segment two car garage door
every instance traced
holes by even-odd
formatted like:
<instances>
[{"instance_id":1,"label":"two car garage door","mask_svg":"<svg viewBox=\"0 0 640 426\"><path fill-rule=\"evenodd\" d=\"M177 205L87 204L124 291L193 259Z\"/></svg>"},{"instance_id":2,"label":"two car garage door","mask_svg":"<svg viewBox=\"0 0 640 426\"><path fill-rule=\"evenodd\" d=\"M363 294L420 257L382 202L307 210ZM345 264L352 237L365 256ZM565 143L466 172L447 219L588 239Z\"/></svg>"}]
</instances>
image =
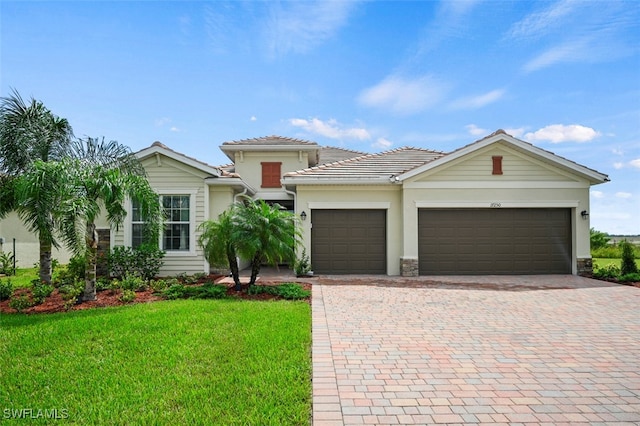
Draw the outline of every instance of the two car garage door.
<instances>
[{"instance_id":1,"label":"two car garage door","mask_svg":"<svg viewBox=\"0 0 640 426\"><path fill-rule=\"evenodd\" d=\"M419 269L421 275L506 274L560 274L571 273L572 260L571 243L571 209L420 209L418 215ZM312 210L312 265L317 274L387 274L386 210ZM402 238L399 234L388 238Z\"/></svg>"}]
</instances>

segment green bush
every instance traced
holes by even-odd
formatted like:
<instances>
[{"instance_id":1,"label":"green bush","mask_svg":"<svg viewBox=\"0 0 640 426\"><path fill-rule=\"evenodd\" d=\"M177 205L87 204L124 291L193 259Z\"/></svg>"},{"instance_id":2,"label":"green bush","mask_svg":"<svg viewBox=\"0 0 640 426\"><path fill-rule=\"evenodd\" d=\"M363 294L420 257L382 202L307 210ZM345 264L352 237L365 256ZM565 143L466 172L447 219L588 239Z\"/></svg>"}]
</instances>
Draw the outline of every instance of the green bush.
<instances>
[{"instance_id":1,"label":"green bush","mask_svg":"<svg viewBox=\"0 0 640 426\"><path fill-rule=\"evenodd\" d=\"M181 284L172 284L162 292L162 297L169 300L173 300L183 298L185 293L185 286Z\"/></svg>"},{"instance_id":2,"label":"green bush","mask_svg":"<svg viewBox=\"0 0 640 426\"><path fill-rule=\"evenodd\" d=\"M638 273L638 268L635 262L634 246L630 243L625 240L620 243L622 252L621 271L621 275L635 274Z\"/></svg>"},{"instance_id":3,"label":"green bush","mask_svg":"<svg viewBox=\"0 0 640 426\"><path fill-rule=\"evenodd\" d=\"M14 257L11 252L0 252L0 274L9 275L13 275L14 270L13 269L13 263Z\"/></svg>"},{"instance_id":4,"label":"green bush","mask_svg":"<svg viewBox=\"0 0 640 426\"><path fill-rule=\"evenodd\" d=\"M101 277L96 280L96 291L100 292L101 291L109 290L113 287L110 286L112 285L111 280L105 277Z\"/></svg>"},{"instance_id":5,"label":"green bush","mask_svg":"<svg viewBox=\"0 0 640 426\"><path fill-rule=\"evenodd\" d=\"M591 227L590 232L590 244L592 249L598 249L603 248L607 246L610 240L608 234L597 230ZM598 256L601 257L603 256Z\"/></svg>"},{"instance_id":6,"label":"green bush","mask_svg":"<svg viewBox=\"0 0 640 426\"><path fill-rule=\"evenodd\" d=\"M596 248L591 250L592 257L597 258L612 258L616 259L621 257L621 253L620 248L616 245L607 246Z\"/></svg>"},{"instance_id":7,"label":"green bush","mask_svg":"<svg viewBox=\"0 0 640 426\"><path fill-rule=\"evenodd\" d=\"M209 283L207 283L199 287L194 287L198 289L196 298L203 299L224 299L227 295L227 288L225 285Z\"/></svg>"},{"instance_id":8,"label":"green bush","mask_svg":"<svg viewBox=\"0 0 640 426\"><path fill-rule=\"evenodd\" d=\"M148 287L147 283L139 276L131 275L126 275L119 283L119 287L124 290L139 291L145 291Z\"/></svg>"},{"instance_id":9,"label":"green bush","mask_svg":"<svg viewBox=\"0 0 640 426\"><path fill-rule=\"evenodd\" d=\"M13 294L13 285L10 279L8 279L4 280L0 279L0 301L2 301L10 299Z\"/></svg>"},{"instance_id":10,"label":"green bush","mask_svg":"<svg viewBox=\"0 0 640 426\"><path fill-rule=\"evenodd\" d=\"M609 264L602 267L594 263L593 277L600 279L614 279L620 276L620 269L617 265L613 264Z\"/></svg>"},{"instance_id":11,"label":"green bush","mask_svg":"<svg viewBox=\"0 0 640 426\"><path fill-rule=\"evenodd\" d=\"M128 275L137 275L148 281L154 278L158 273L163 264L163 259L166 253L153 245L142 245L137 248L133 249L129 247L118 246L113 248L108 256L109 271L112 276L120 279Z\"/></svg>"},{"instance_id":12,"label":"green bush","mask_svg":"<svg viewBox=\"0 0 640 426\"><path fill-rule=\"evenodd\" d=\"M129 303L136 299L136 294L135 292L131 290L125 289L122 294L119 298L119 300L125 303Z\"/></svg>"},{"instance_id":13,"label":"green bush","mask_svg":"<svg viewBox=\"0 0 640 426\"><path fill-rule=\"evenodd\" d=\"M310 296L310 291L304 290L301 285L294 283L284 283L276 286L271 286L255 285L250 287L248 291L249 294L260 294L264 293L274 295L285 299L292 300L304 299Z\"/></svg>"},{"instance_id":14,"label":"green bush","mask_svg":"<svg viewBox=\"0 0 640 426\"><path fill-rule=\"evenodd\" d=\"M303 289L301 285L293 283L285 283L277 286L277 294L284 299L293 300L303 299L309 297L311 294L311 292Z\"/></svg>"},{"instance_id":15,"label":"green bush","mask_svg":"<svg viewBox=\"0 0 640 426\"><path fill-rule=\"evenodd\" d=\"M10 301L9 302L9 307L16 310L17 312L21 312L26 309L32 306L32 302L31 301L25 294L17 296L12 297Z\"/></svg>"},{"instance_id":16,"label":"green bush","mask_svg":"<svg viewBox=\"0 0 640 426\"><path fill-rule=\"evenodd\" d=\"M294 273L298 276L304 276L308 274L311 270L311 266L309 257L306 252L306 249L303 248L300 258L295 261L294 268Z\"/></svg>"},{"instance_id":17,"label":"green bush","mask_svg":"<svg viewBox=\"0 0 640 426\"><path fill-rule=\"evenodd\" d=\"M77 302L78 298L83 292L85 283L79 280L72 283L66 283L61 285L58 290L62 298L65 300L64 307L67 311Z\"/></svg>"},{"instance_id":18,"label":"green bush","mask_svg":"<svg viewBox=\"0 0 640 426\"><path fill-rule=\"evenodd\" d=\"M630 274L625 274L620 276L619 279L620 282L640 282L640 273L628 273Z\"/></svg>"},{"instance_id":19,"label":"green bush","mask_svg":"<svg viewBox=\"0 0 640 426\"><path fill-rule=\"evenodd\" d=\"M78 281L84 280L86 267L86 257L84 256L76 255L71 258L66 266L60 266L56 268L52 282L56 288L65 285L73 285Z\"/></svg>"},{"instance_id":20,"label":"green bush","mask_svg":"<svg viewBox=\"0 0 640 426\"><path fill-rule=\"evenodd\" d=\"M54 289L53 286L41 281L37 279L32 281L32 290L33 300L35 305L39 305L43 303L47 297L51 295Z\"/></svg>"},{"instance_id":21,"label":"green bush","mask_svg":"<svg viewBox=\"0 0 640 426\"><path fill-rule=\"evenodd\" d=\"M168 287L167 281L163 279L159 279L155 280L151 280L149 284L152 290L156 293L162 292L164 290Z\"/></svg>"},{"instance_id":22,"label":"green bush","mask_svg":"<svg viewBox=\"0 0 640 426\"><path fill-rule=\"evenodd\" d=\"M188 286L181 284L173 284L162 292L162 297L169 300L182 299L221 299L226 297L227 287L223 285L211 283L207 283L201 286Z\"/></svg>"}]
</instances>

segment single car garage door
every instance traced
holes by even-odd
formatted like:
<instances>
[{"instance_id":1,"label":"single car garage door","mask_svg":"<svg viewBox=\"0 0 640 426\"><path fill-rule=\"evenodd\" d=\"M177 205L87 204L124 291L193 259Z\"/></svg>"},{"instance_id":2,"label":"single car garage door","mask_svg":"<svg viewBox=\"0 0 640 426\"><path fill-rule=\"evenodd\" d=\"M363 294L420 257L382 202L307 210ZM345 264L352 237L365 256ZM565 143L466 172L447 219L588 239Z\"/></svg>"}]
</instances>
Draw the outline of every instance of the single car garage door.
<instances>
[{"instance_id":1,"label":"single car garage door","mask_svg":"<svg viewBox=\"0 0 640 426\"><path fill-rule=\"evenodd\" d=\"M386 274L386 210L370 210L366 209L350 210L317 209L312 211L311 218L312 224L311 261L314 272L318 274Z\"/></svg>"},{"instance_id":2,"label":"single car garage door","mask_svg":"<svg viewBox=\"0 0 640 426\"><path fill-rule=\"evenodd\" d=\"M571 209L419 209L419 271L421 275L520 274L560 274L571 273L572 267L571 236Z\"/></svg>"}]
</instances>

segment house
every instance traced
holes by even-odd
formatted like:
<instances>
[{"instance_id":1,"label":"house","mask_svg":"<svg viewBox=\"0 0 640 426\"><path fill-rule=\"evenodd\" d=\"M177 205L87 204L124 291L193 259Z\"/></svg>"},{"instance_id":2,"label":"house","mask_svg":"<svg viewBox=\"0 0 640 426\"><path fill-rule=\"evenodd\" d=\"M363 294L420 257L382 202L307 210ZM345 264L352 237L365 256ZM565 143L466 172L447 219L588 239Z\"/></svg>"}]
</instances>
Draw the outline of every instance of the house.
<instances>
[{"instance_id":1,"label":"house","mask_svg":"<svg viewBox=\"0 0 640 426\"><path fill-rule=\"evenodd\" d=\"M607 176L499 131L450 153L408 147L372 154L320 146L314 142L275 136L226 142L219 148L232 160L230 165L215 167L180 153L158 142L137 153L153 186L160 195L168 217L160 244L166 253L162 275L209 271L209 266L197 242L199 224L208 219L214 219L242 196L278 203L301 217L303 242L316 274L378 274L403 276L469 274L578 274L590 270L589 191L591 186L609 181ZM131 212L121 229L104 230L111 246L139 244L142 224L133 205L128 205ZM0 222L0 236L11 236Z\"/></svg>"}]
</instances>

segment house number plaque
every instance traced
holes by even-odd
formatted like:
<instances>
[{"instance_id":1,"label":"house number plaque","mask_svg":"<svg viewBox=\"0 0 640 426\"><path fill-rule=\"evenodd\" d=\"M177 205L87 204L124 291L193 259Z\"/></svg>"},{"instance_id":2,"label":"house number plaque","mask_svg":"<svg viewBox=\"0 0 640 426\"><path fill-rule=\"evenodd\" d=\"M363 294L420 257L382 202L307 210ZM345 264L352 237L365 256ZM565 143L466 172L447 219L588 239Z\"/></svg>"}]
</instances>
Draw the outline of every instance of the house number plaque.
<instances>
[{"instance_id":1,"label":"house number plaque","mask_svg":"<svg viewBox=\"0 0 640 426\"><path fill-rule=\"evenodd\" d=\"M500 208L502 207L501 203L497 202L492 202L490 205L491 208Z\"/></svg>"}]
</instances>

